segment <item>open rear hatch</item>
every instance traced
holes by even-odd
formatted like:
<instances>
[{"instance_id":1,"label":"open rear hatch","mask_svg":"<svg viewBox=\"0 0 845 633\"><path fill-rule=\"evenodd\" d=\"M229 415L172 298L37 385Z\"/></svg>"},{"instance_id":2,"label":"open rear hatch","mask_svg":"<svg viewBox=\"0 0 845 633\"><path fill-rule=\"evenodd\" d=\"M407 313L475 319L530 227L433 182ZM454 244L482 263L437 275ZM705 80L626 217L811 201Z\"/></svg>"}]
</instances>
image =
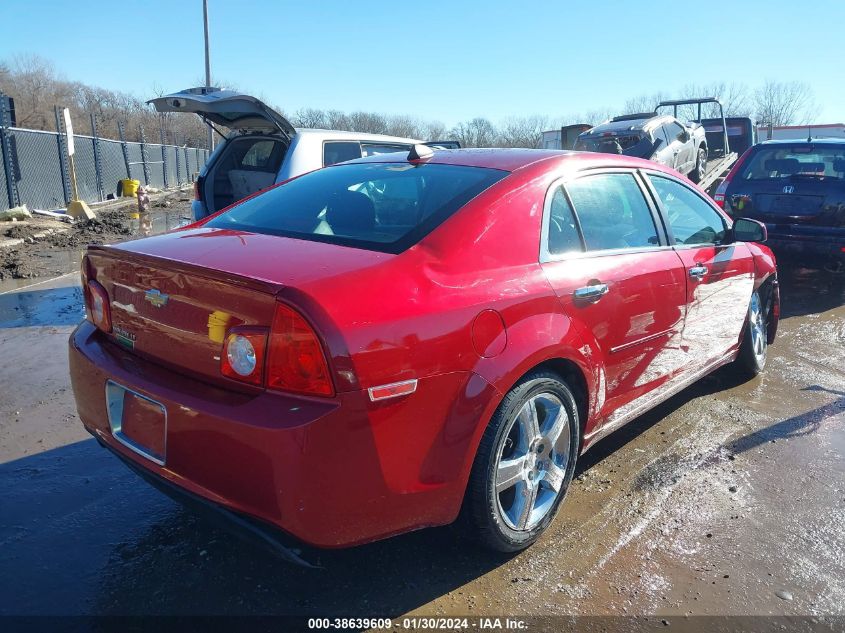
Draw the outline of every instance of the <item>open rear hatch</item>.
<instances>
[{"instance_id":1,"label":"open rear hatch","mask_svg":"<svg viewBox=\"0 0 845 633\"><path fill-rule=\"evenodd\" d=\"M290 141L296 132L291 123L280 114L255 97L229 90L200 87L185 90L147 101L154 106L158 112L178 112L195 113L208 122L231 129L270 132L278 132Z\"/></svg>"}]
</instances>

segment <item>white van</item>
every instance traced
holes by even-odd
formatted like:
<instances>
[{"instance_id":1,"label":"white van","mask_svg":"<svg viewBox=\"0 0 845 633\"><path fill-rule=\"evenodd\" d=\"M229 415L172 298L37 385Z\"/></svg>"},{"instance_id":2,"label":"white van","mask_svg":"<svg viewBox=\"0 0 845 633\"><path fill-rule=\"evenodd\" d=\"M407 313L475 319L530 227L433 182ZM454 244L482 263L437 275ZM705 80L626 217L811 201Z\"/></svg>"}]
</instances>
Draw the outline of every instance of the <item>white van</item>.
<instances>
[{"instance_id":1,"label":"white van","mask_svg":"<svg viewBox=\"0 0 845 633\"><path fill-rule=\"evenodd\" d=\"M192 207L194 218L198 220L273 184L335 163L384 153L409 151L419 140L368 133L294 128L287 119L255 97L217 88L193 88L148 101L160 112L183 112L194 113L213 126L226 140L217 147L200 173L195 189L196 195ZM456 143L438 142L431 145L455 147ZM230 131L226 136L218 126L227 127Z\"/></svg>"}]
</instances>

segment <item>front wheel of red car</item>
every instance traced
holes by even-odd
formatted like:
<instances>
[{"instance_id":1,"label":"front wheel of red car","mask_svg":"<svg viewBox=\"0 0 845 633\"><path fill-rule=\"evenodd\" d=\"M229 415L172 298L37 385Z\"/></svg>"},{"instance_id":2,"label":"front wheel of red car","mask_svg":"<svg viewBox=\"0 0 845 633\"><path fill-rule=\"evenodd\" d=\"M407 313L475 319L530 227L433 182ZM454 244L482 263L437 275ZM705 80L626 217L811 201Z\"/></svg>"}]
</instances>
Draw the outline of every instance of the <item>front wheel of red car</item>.
<instances>
[{"instance_id":1,"label":"front wheel of red car","mask_svg":"<svg viewBox=\"0 0 845 633\"><path fill-rule=\"evenodd\" d=\"M527 376L506 395L490 422L482 438L472 471L465 501L465 509L473 536L492 549L505 552L520 551L535 542L552 521L572 479L580 443L580 427L576 403L571 391L558 375L550 372L535 372Z\"/></svg>"},{"instance_id":2,"label":"front wheel of red car","mask_svg":"<svg viewBox=\"0 0 845 633\"><path fill-rule=\"evenodd\" d=\"M768 347L767 342L767 315L758 291L754 291L751 297L748 312L746 326L739 352L734 366L745 376L751 378L760 374L764 369L766 364Z\"/></svg>"}]
</instances>

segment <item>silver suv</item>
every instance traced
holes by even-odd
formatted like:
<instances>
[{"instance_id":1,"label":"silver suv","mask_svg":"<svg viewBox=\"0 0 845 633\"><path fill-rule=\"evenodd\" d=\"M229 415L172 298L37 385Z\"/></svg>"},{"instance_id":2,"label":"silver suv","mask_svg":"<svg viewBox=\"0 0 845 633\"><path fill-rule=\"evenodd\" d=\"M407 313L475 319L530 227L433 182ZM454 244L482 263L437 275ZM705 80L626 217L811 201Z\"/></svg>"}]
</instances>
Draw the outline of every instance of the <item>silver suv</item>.
<instances>
[{"instance_id":1,"label":"silver suv","mask_svg":"<svg viewBox=\"0 0 845 633\"><path fill-rule=\"evenodd\" d=\"M619 116L586 131L579 135L575 145L575 150L581 150L622 154L651 160L670 167L687 176L694 182L699 182L706 172L708 150L705 129L698 123L684 124L671 115L659 115L652 112Z\"/></svg>"},{"instance_id":2,"label":"silver suv","mask_svg":"<svg viewBox=\"0 0 845 633\"><path fill-rule=\"evenodd\" d=\"M407 151L420 140L365 133L309 129L295 129L287 119L255 97L217 88L193 88L148 101L160 112L183 112L194 113L213 126L225 139L215 150L201 171L195 187L196 197L192 204L193 217L198 220L271 185L319 168L348 160L390 152ZM219 127L227 128L230 132L225 135ZM435 143L442 147L449 143Z\"/></svg>"}]
</instances>

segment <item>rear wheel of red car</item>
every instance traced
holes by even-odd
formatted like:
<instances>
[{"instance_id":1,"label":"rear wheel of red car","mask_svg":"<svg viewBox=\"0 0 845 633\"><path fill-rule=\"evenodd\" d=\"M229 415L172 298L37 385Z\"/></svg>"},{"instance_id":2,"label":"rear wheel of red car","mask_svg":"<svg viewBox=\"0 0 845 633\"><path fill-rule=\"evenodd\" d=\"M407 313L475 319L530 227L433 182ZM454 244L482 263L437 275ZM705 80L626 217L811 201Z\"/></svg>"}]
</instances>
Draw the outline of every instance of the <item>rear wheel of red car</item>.
<instances>
[{"instance_id":1,"label":"rear wheel of red car","mask_svg":"<svg viewBox=\"0 0 845 633\"><path fill-rule=\"evenodd\" d=\"M748 377L753 377L761 373L765 367L767 358L767 315L758 291L753 291L749 306L746 326L738 356L735 362L735 367L743 374Z\"/></svg>"},{"instance_id":2,"label":"rear wheel of red car","mask_svg":"<svg viewBox=\"0 0 845 633\"><path fill-rule=\"evenodd\" d=\"M529 374L506 395L486 429L473 465L465 506L473 536L492 549L505 552L515 552L527 547L537 540L553 519L572 479L580 443L580 428L576 403L571 391L556 373L542 371Z\"/></svg>"},{"instance_id":3,"label":"rear wheel of red car","mask_svg":"<svg viewBox=\"0 0 845 633\"><path fill-rule=\"evenodd\" d=\"M706 150L702 147L697 150L696 159L696 166L689 176L690 180L695 183L699 183L706 172L707 156Z\"/></svg>"}]
</instances>

